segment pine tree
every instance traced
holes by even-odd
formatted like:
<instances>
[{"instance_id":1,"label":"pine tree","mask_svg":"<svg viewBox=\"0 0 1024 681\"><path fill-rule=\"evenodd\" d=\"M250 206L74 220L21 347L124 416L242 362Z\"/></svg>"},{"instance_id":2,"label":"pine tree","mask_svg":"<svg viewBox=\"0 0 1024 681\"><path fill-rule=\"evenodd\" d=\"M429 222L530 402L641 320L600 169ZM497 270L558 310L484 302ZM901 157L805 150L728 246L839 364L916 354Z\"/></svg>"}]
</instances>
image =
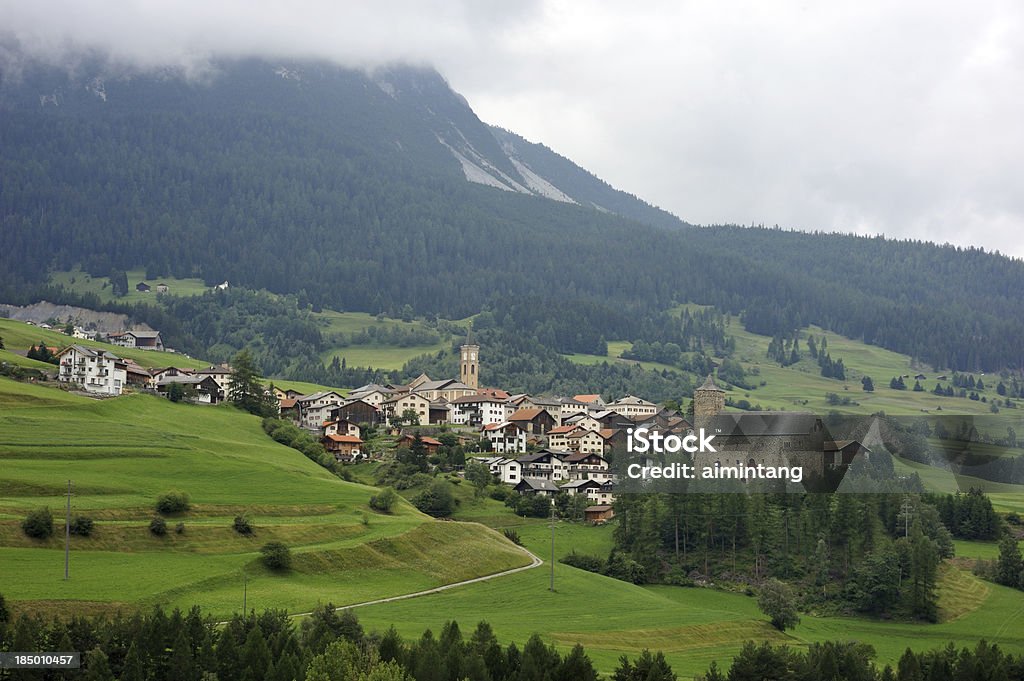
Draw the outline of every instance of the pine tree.
<instances>
[{"instance_id":1,"label":"pine tree","mask_svg":"<svg viewBox=\"0 0 1024 681\"><path fill-rule=\"evenodd\" d=\"M266 417L275 415L276 411L273 404L274 400L272 395L268 396L260 380L260 375L252 355L248 349L243 349L236 354L232 360L231 384L229 390L228 399L238 407L253 414Z\"/></svg>"}]
</instances>

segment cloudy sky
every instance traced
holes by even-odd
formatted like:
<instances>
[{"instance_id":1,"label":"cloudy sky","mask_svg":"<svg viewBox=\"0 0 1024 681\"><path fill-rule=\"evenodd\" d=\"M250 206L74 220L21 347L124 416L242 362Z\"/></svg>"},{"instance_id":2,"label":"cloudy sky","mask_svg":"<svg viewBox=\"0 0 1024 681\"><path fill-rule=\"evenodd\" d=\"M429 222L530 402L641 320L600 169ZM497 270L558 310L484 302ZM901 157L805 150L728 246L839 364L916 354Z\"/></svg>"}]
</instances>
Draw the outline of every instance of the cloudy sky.
<instances>
[{"instance_id":1,"label":"cloudy sky","mask_svg":"<svg viewBox=\"0 0 1024 681\"><path fill-rule=\"evenodd\" d=\"M725 222L866 233L979 246L1024 258L1024 9L1024 2L991 0L968 2L867 0L816 2L664 1L639 4L591 1L379 0L375 1L107 0L0 0L3 28L34 52L54 56L87 46L109 50L122 59L154 64L183 60L198 63L212 54L261 54L326 57L351 66L403 60L435 65L485 120L544 143L617 186L698 224Z\"/></svg>"}]
</instances>

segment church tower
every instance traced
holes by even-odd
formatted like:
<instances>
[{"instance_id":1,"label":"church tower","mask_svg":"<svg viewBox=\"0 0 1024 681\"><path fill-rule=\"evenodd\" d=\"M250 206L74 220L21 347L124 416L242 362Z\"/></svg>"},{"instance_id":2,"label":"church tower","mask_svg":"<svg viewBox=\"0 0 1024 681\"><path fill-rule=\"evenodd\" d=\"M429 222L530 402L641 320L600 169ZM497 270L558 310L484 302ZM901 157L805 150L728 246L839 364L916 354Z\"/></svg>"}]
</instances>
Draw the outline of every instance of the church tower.
<instances>
[{"instance_id":1,"label":"church tower","mask_svg":"<svg viewBox=\"0 0 1024 681\"><path fill-rule=\"evenodd\" d=\"M472 336L471 332L467 336L467 343L461 346L460 371L460 381L475 390L479 388L479 346L472 342Z\"/></svg>"},{"instance_id":2,"label":"church tower","mask_svg":"<svg viewBox=\"0 0 1024 681\"><path fill-rule=\"evenodd\" d=\"M717 386L710 373L701 387L695 389L693 397L694 413L694 427L698 429L705 428L711 418L723 411L725 406L725 391Z\"/></svg>"}]
</instances>

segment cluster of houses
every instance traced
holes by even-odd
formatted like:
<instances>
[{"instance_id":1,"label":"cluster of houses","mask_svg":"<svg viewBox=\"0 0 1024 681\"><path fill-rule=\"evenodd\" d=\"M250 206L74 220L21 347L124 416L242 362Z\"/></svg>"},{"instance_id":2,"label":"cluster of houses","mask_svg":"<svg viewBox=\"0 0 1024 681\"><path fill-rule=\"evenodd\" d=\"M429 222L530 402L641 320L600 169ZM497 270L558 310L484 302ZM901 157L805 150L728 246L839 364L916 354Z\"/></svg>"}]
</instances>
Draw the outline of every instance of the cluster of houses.
<instances>
[{"instance_id":1,"label":"cluster of houses","mask_svg":"<svg viewBox=\"0 0 1024 681\"><path fill-rule=\"evenodd\" d=\"M129 359L123 359L106 349L73 344L56 353L58 364L58 380L84 392L106 396L120 395L126 387L155 391L165 396L169 394L174 384L178 384L191 401L204 404L216 404L226 400L231 380L231 368L227 365L212 366L197 370L172 367L148 369Z\"/></svg>"},{"instance_id":2,"label":"cluster of houses","mask_svg":"<svg viewBox=\"0 0 1024 681\"><path fill-rule=\"evenodd\" d=\"M821 420L810 414L784 413L725 414L724 392L710 377L694 394L694 424L680 414L633 395L607 402L598 394L580 394L569 397L511 394L502 389L479 387L479 347L467 344L461 349L460 379L433 380L425 374L404 385L367 384L345 394L328 390L309 394L274 388L282 417L315 434L340 463L367 459L361 424L380 425L399 433L398 447L412 445L414 436L403 430L410 426L446 426L466 441L484 441L488 455L474 457L500 481L524 495L553 496L561 492L586 496L588 520L601 522L611 517L617 482L608 458L626 452L629 430L643 428L663 435L686 436L696 425L720 434L724 451L741 461L781 461L799 449L817 477L826 479L868 450L856 441L833 442L825 435ZM231 367L224 365L195 370L175 368L147 369L102 349L72 345L58 353L60 379L88 392L114 396L130 385L168 395L178 384L194 402L215 404L225 399L231 386ZM428 436L418 436L430 455L436 453L443 443Z\"/></svg>"},{"instance_id":3,"label":"cluster of houses","mask_svg":"<svg viewBox=\"0 0 1024 681\"><path fill-rule=\"evenodd\" d=\"M679 413L663 409L654 403L632 395L607 403L600 394L582 394L564 397L511 394L502 389L479 387L479 346L467 345L461 348L460 379L433 380L425 374L404 385L367 384L344 395L331 390L305 395L293 390L276 390L282 417L292 419L297 425L319 434L324 445L340 461L354 461L365 457L359 424L381 425L399 431L408 426L444 426L486 442L492 456L476 457L496 478L521 493L553 496L562 490L571 495L584 494L600 520L610 515L615 483L607 457L612 452L625 451L628 428L645 427L667 434L685 434L692 427ZM442 444L429 437L420 437L430 453Z\"/></svg>"}]
</instances>

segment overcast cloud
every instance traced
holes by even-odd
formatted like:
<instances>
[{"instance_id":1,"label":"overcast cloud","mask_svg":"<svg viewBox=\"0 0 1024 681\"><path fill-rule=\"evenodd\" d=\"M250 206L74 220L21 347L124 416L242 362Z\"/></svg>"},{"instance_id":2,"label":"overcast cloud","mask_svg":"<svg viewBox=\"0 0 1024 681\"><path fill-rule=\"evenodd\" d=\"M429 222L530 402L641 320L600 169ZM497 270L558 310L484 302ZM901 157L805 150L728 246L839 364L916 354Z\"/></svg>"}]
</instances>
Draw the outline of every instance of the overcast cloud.
<instances>
[{"instance_id":1,"label":"overcast cloud","mask_svg":"<svg viewBox=\"0 0 1024 681\"><path fill-rule=\"evenodd\" d=\"M184 62L200 66L209 55L316 56L363 67L398 60L434 64L485 120L544 143L617 186L696 223L759 223L804 229L851 231L980 246L1024 258L1024 40L1024 5L1014 1L943 2L863 0L852 2L650 2L638 7L618 2L543 1L507 3L386 0L376 2L76 0L53 2L0 0L1 25L32 51L55 59L84 47L107 49L119 59L150 65Z\"/></svg>"}]
</instances>

